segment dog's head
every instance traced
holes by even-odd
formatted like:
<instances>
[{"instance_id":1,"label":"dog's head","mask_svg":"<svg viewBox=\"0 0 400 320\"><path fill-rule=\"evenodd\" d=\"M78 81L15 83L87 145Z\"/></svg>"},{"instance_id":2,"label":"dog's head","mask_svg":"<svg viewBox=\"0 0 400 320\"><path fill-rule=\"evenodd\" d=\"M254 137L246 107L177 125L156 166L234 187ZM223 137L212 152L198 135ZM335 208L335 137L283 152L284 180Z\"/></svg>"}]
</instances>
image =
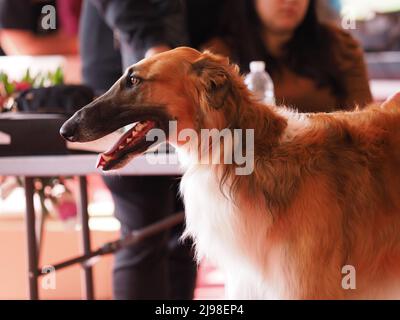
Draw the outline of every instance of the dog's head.
<instances>
[{"instance_id":1,"label":"dog's head","mask_svg":"<svg viewBox=\"0 0 400 320\"><path fill-rule=\"evenodd\" d=\"M132 128L122 136L120 140L108 151L101 155L99 165L105 170L115 169L121 167L133 157L146 151L155 141L147 141L146 136L151 129L156 128L163 129L168 139L168 125L170 120L176 120L178 132L187 128L197 130L201 128L215 128L219 129L230 126L234 120L235 110L228 110L229 106L236 105L232 101L235 97L234 83L243 86L237 67L228 63L229 59L206 52L202 53L190 48L178 48L143 60L127 69L123 76L103 95L76 113L60 129L61 136L70 141L85 142L98 139L122 127L133 124Z\"/></svg>"}]
</instances>

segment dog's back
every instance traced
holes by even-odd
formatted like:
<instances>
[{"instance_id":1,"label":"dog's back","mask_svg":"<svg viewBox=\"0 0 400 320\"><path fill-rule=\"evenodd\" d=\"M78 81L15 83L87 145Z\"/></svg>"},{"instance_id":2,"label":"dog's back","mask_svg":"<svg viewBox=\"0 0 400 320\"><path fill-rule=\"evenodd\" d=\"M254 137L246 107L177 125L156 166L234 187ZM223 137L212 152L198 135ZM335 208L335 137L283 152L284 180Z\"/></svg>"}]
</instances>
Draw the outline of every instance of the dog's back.
<instances>
[{"instance_id":1,"label":"dog's back","mask_svg":"<svg viewBox=\"0 0 400 320\"><path fill-rule=\"evenodd\" d=\"M292 265L293 283L300 282L299 290L292 296L299 298L333 298L386 297L395 293L400 298L400 272L400 104L393 100L381 106L375 106L361 111L309 115L309 122L302 132L297 132L296 136L278 146L262 170L267 167L274 168L270 176L275 182L265 191L275 202L280 199L281 203L271 203L273 209L275 205L278 218L273 229L274 237L280 245L287 244L287 254L292 258L287 263ZM353 266L357 277L357 290L343 290L341 269L345 266Z\"/></svg>"}]
</instances>

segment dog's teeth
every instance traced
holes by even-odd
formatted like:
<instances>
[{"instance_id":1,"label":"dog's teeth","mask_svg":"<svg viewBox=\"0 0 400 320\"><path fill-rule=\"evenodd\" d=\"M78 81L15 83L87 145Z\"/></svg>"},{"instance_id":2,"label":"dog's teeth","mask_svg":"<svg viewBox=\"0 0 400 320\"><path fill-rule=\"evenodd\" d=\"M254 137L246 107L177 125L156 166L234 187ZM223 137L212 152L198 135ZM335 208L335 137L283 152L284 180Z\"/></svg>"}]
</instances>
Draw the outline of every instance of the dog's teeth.
<instances>
[{"instance_id":1,"label":"dog's teeth","mask_svg":"<svg viewBox=\"0 0 400 320\"><path fill-rule=\"evenodd\" d=\"M125 146L121 145L117 148L120 150L122 150L124 147Z\"/></svg>"},{"instance_id":2,"label":"dog's teeth","mask_svg":"<svg viewBox=\"0 0 400 320\"><path fill-rule=\"evenodd\" d=\"M127 138L126 141L128 143L130 143L132 140L132 138Z\"/></svg>"},{"instance_id":3,"label":"dog's teeth","mask_svg":"<svg viewBox=\"0 0 400 320\"><path fill-rule=\"evenodd\" d=\"M136 125L135 129L138 131L141 131L145 125L141 123L137 124L139 125Z\"/></svg>"}]
</instances>

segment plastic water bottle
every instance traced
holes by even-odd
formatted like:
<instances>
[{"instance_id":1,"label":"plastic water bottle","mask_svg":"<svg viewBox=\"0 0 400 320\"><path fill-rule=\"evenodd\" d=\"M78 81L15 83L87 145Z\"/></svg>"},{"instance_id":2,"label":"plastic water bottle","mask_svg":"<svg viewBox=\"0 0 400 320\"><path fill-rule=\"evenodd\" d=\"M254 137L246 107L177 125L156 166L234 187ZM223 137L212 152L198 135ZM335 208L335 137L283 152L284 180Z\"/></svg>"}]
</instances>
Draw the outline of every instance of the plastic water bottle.
<instances>
[{"instance_id":1,"label":"plastic water bottle","mask_svg":"<svg viewBox=\"0 0 400 320\"><path fill-rule=\"evenodd\" d=\"M249 89L253 92L255 96L258 100L268 104L275 104L275 100L274 87L273 82L270 76L265 70L265 63L262 61L254 61L250 63L250 72L245 79L245 83Z\"/></svg>"}]
</instances>

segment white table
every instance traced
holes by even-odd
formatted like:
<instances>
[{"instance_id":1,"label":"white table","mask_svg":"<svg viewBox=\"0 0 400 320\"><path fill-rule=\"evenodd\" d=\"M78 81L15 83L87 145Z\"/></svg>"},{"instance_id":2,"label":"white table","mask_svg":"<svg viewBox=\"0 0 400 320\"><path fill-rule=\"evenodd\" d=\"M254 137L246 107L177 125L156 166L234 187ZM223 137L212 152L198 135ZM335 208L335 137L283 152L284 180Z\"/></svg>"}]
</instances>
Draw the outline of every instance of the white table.
<instances>
[{"instance_id":1,"label":"white table","mask_svg":"<svg viewBox=\"0 0 400 320\"><path fill-rule=\"evenodd\" d=\"M85 155L34 156L0 157L0 175L14 175L24 177L24 183L26 203L26 223L27 237L29 293L30 299L35 300L39 298L38 293L38 280L41 275L41 271L38 265L38 250L35 226L36 221L33 201L34 191L33 179L36 177L51 176L79 176L79 214L81 225L81 242L83 255L87 255L91 254L90 232L88 224L88 214L87 205L88 205L86 176L90 174L98 174L103 172L96 168L96 163L97 155L93 154L87 154ZM106 175L167 175L176 176L182 174L182 170L177 160L177 154L161 154L157 156L152 155L154 161L162 158L165 164L154 164L154 162L149 162L146 155L141 156L133 160L125 167L121 170L110 171ZM85 299L94 299L94 293L92 267L87 265L82 265L83 269ZM67 260L64 264L72 265Z\"/></svg>"},{"instance_id":2,"label":"white table","mask_svg":"<svg viewBox=\"0 0 400 320\"><path fill-rule=\"evenodd\" d=\"M97 154L68 155L34 156L0 157L0 175L7 176L15 175L28 177L49 176L66 176L70 175L75 176L94 174L117 175L179 175L183 173L178 162L177 154L162 154L157 157L166 157L167 164L153 164L147 161L146 155L139 156L122 169L103 173L100 169L96 169Z\"/></svg>"}]
</instances>

